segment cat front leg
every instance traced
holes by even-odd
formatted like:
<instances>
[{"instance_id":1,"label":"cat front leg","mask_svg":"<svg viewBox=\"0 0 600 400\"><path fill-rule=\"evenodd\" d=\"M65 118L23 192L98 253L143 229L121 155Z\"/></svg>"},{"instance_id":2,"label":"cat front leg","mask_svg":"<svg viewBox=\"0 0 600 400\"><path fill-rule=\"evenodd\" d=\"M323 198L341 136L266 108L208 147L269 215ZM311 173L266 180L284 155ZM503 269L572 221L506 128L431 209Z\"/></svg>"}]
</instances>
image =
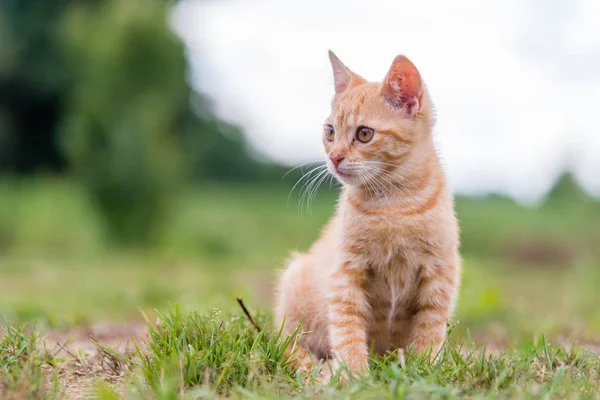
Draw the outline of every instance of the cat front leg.
<instances>
[{"instance_id":1,"label":"cat front leg","mask_svg":"<svg viewBox=\"0 0 600 400\"><path fill-rule=\"evenodd\" d=\"M409 342L415 351L420 352L430 349L434 358L439 352L446 337L446 325L453 311L458 289L458 268L450 263L439 263L422 266L417 277L417 293L413 304L412 330Z\"/></svg>"},{"instance_id":2,"label":"cat front leg","mask_svg":"<svg viewBox=\"0 0 600 400\"><path fill-rule=\"evenodd\" d=\"M346 365L352 374L360 375L368 373L368 365L367 320L370 310L369 304L365 290L366 274L365 270L351 261L344 261L330 277L330 291L328 301L329 329L329 335L331 350L335 358L332 364L338 367L340 363Z\"/></svg>"}]
</instances>

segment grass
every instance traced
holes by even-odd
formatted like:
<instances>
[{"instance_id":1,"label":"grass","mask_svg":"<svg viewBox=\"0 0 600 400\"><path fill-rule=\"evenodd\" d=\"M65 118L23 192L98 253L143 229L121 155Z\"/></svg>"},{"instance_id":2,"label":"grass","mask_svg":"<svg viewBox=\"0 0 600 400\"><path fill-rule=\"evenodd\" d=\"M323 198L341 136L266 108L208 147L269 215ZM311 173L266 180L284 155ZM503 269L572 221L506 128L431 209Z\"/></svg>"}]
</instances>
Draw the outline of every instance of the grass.
<instances>
[{"instance_id":1,"label":"grass","mask_svg":"<svg viewBox=\"0 0 600 400\"><path fill-rule=\"evenodd\" d=\"M196 394L197 387L210 396L274 398L291 396L308 397L395 398L407 396L458 398L481 396L557 396L564 398L586 396L600 396L600 360L597 355L578 348L571 349L549 346L543 336L536 344L528 343L520 349L498 354L487 354L485 348L465 347L459 343L448 342L436 361L427 356L408 353L405 358L394 353L382 358L371 358L371 376L348 382L341 381L338 374L328 386L318 383L316 370L307 376L291 371L283 356L284 346L293 344L289 338L280 338L280 331L262 331L257 334L244 319L237 316L223 318L218 311L206 316L196 313L183 315L177 307L171 314L159 316L157 327L152 328L146 351L140 350L138 354L142 361L139 367L153 393L160 393L161 388L169 387L167 393L190 393L190 399Z\"/></svg>"},{"instance_id":2,"label":"grass","mask_svg":"<svg viewBox=\"0 0 600 400\"><path fill-rule=\"evenodd\" d=\"M26 332L23 326L12 326L8 325L3 327L4 331L0 335L0 393L3 398L40 398L58 393L58 381L56 373L57 362L53 355L45 349L40 348L40 340L39 333L35 330Z\"/></svg>"},{"instance_id":3,"label":"grass","mask_svg":"<svg viewBox=\"0 0 600 400\"><path fill-rule=\"evenodd\" d=\"M149 334L146 340L136 344L135 351L123 354L101 345L105 356L118 366L113 369L124 369L126 386L118 389L103 382L103 375L98 376L90 392L102 399L127 397L131 398L184 399L230 397L235 398L279 398L283 397L312 398L486 398L490 397L517 398L600 398L600 359L597 354L580 347L567 348L549 344L542 335L537 340L503 352L490 352L465 339L448 341L434 362L425 355L392 353L384 357L371 357L370 376L341 380L338 373L328 385L318 382L318 369L306 375L292 370L284 356L285 347L294 345L293 337L282 338L280 331L267 329L257 333L244 317L216 310L209 313L183 312L177 306L168 313L157 313L157 320L149 325ZM6 398L16 394L31 398L60 398L65 395L57 386L47 387L48 376L57 376L59 363L46 353L35 350L36 333L26 335L10 328L0 347L2 366L10 372L0 379ZM259 321L262 326L270 326L268 318L260 314Z\"/></svg>"},{"instance_id":4,"label":"grass","mask_svg":"<svg viewBox=\"0 0 600 400\"><path fill-rule=\"evenodd\" d=\"M0 190L0 313L6 320L0 333L0 398L67 398L95 394L100 398L195 398L206 397L427 398L431 397L458 398L504 397L519 398L600 398L599 385L600 317L597 289L600 285L600 215L597 204L556 204L531 210L504 199L458 199L457 210L462 229L464 265L461 294L450 339L436 364L409 353L403 361L395 355L371 361L371 375L352 382L321 385L290 370L282 356L283 345L271 320L272 287L276 269L283 266L291 249L306 250L332 212L335 193L321 192L310 214L298 214L297 199L278 187L208 186L190 191L178 201L162 237L152 249L115 249L105 243L101 221L80 190L70 182L43 179L33 182L4 182ZM244 317L234 298L241 294L265 330L258 334ZM131 328L141 324L143 333Z\"/></svg>"}]
</instances>

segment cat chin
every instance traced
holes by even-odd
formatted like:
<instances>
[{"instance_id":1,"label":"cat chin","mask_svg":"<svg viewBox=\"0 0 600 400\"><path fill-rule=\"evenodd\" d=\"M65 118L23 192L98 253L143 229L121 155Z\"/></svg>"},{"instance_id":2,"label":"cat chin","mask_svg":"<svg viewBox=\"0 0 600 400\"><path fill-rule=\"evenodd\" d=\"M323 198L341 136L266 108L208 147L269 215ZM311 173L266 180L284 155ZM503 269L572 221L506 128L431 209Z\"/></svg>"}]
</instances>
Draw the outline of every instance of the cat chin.
<instances>
[{"instance_id":1,"label":"cat chin","mask_svg":"<svg viewBox=\"0 0 600 400\"><path fill-rule=\"evenodd\" d=\"M360 178L356 175L337 170L328 162L328 169L329 173L335 177L341 184L346 185L356 185L361 183Z\"/></svg>"},{"instance_id":2,"label":"cat chin","mask_svg":"<svg viewBox=\"0 0 600 400\"><path fill-rule=\"evenodd\" d=\"M358 176L347 174L342 173L338 172L334 172L333 174L336 179L341 183L344 185L348 185L350 186L354 185L358 185L362 182L361 181Z\"/></svg>"}]
</instances>

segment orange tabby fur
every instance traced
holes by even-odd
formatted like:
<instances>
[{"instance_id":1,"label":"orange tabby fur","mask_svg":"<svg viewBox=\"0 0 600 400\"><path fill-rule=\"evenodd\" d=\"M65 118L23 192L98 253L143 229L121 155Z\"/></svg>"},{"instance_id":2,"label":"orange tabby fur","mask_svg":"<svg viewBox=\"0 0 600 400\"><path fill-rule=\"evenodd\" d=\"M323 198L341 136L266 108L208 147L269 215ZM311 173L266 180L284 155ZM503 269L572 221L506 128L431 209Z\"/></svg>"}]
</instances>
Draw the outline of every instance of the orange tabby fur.
<instances>
[{"instance_id":1,"label":"orange tabby fur","mask_svg":"<svg viewBox=\"0 0 600 400\"><path fill-rule=\"evenodd\" d=\"M335 368L344 362L351 372L361 374L368 371L368 355L370 350L377 354L411 346L418 352L430 348L437 353L445 339L446 324L454 309L460 278L460 260L458 250L458 227L453 207L453 199L433 143L432 130L435 121L432 103L418 71L405 56L397 56L382 83L371 83L350 71L330 52L336 92L325 128L335 130L333 140L324 135L324 147L329 158L328 169L344 184L337 210L317 241L306 254L294 254L279 281L275 311L277 324L284 323L284 333L292 333L302 319L302 331L310 332L300 339L295 361L299 367L310 368L312 359L330 358ZM367 143L357 140L360 127L370 128L375 133Z\"/></svg>"}]
</instances>

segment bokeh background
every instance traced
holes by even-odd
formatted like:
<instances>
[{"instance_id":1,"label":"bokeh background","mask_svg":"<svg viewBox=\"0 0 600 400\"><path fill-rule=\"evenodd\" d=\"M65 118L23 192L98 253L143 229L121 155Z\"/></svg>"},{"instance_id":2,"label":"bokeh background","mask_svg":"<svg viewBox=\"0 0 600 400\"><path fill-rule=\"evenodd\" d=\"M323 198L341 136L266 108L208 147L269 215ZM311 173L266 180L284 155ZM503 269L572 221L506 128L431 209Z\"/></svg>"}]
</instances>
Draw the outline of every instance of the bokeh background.
<instances>
[{"instance_id":1,"label":"bokeh background","mask_svg":"<svg viewBox=\"0 0 600 400\"><path fill-rule=\"evenodd\" d=\"M491 2L485 7L473 1L401 3L393 1L353 2L293 2L214 0L153 1L145 0L48 0L33 2L2 0L0 4L0 314L9 320L24 321L51 328L114 321L137 321L146 313L178 304L191 308L235 307L234 295L243 295L251 307L269 311L274 278L291 250L306 250L334 209L337 187L324 185L308 210L300 185L291 189L307 168L289 169L303 162L321 159L321 124L327 115L333 86L326 50L331 47L345 63L368 79L380 80L396 53L407 53L421 70L437 105L439 121L435 135L456 195L456 207L462 230L463 284L455 332L501 348L545 334L560 342L578 341L593 347L600 343L600 179L600 130L595 109L600 103L600 12L597 1L544 2L524 1Z\"/></svg>"}]
</instances>

